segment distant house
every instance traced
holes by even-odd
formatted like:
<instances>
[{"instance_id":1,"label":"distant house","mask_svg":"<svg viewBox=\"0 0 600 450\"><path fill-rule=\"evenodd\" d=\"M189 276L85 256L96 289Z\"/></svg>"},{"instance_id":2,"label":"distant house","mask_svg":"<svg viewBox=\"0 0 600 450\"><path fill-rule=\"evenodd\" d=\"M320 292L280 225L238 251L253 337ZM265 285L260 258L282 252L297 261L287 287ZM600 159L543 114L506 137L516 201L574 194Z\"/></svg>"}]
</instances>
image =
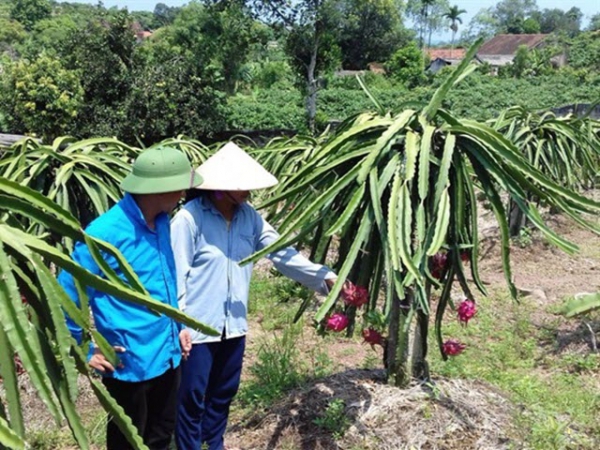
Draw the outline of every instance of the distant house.
<instances>
[{"instance_id":1,"label":"distant house","mask_svg":"<svg viewBox=\"0 0 600 450\"><path fill-rule=\"evenodd\" d=\"M485 42L480 48L477 55L480 60L489 63L494 69L512 63L513 60L520 46L525 46L530 50L543 48L547 43L548 34L500 34ZM554 59L557 65L564 65L564 57L560 56Z\"/></svg>"},{"instance_id":2,"label":"distant house","mask_svg":"<svg viewBox=\"0 0 600 450\"><path fill-rule=\"evenodd\" d=\"M426 70L432 73L436 73L443 68L449 66L458 65L464 58L466 50L462 48L456 48L452 49L444 48L429 48L424 51L428 57L430 62Z\"/></svg>"},{"instance_id":3,"label":"distant house","mask_svg":"<svg viewBox=\"0 0 600 450\"><path fill-rule=\"evenodd\" d=\"M135 37L137 42L140 43L152 36L152 31L145 30L139 22L136 21L131 24L131 29Z\"/></svg>"},{"instance_id":4,"label":"distant house","mask_svg":"<svg viewBox=\"0 0 600 450\"><path fill-rule=\"evenodd\" d=\"M135 33L136 41L139 43L151 37L153 33L151 31L143 30Z\"/></svg>"}]
</instances>

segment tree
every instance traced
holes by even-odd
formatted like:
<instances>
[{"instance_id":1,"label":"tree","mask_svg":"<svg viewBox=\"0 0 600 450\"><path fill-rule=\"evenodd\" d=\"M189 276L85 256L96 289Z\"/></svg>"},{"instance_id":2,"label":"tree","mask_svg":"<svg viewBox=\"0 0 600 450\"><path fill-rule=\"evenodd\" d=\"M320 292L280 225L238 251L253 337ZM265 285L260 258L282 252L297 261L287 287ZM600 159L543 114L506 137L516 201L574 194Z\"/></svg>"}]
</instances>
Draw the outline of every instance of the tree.
<instances>
[{"instance_id":1,"label":"tree","mask_svg":"<svg viewBox=\"0 0 600 450\"><path fill-rule=\"evenodd\" d=\"M537 10L536 0L502 0L494 7L493 15L496 19L499 27L499 31L511 34L521 34L523 31L523 23L531 14Z\"/></svg>"},{"instance_id":2,"label":"tree","mask_svg":"<svg viewBox=\"0 0 600 450\"><path fill-rule=\"evenodd\" d=\"M566 21L565 26L565 31L568 35L572 37L580 33L581 29L581 22L584 16L581 10L577 7L571 7L565 14Z\"/></svg>"},{"instance_id":3,"label":"tree","mask_svg":"<svg viewBox=\"0 0 600 450\"><path fill-rule=\"evenodd\" d=\"M422 49L426 42L429 47L433 33L443 27L444 13L448 11L449 7L448 0L408 0L407 5L407 14L412 17L417 27L419 36L419 44Z\"/></svg>"},{"instance_id":4,"label":"tree","mask_svg":"<svg viewBox=\"0 0 600 450\"><path fill-rule=\"evenodd\" d=\"M583 15L579 8L574 7L566 12L558 8L548 9L544 9L543 11L534 13L533 17L540 23L540 31L543 33L564 33L569 36L574 36L580 32L581 22Z\"/></svg>"},{"instance_id":5,"label":"tree","mask_svg":"<svg viewBox=\"0 0 600 450\"><path fill-rule=\"evenodd\" d=\"M420 6L421 29L420 38L420 45L422 49L424 47L425 37L425 28L427 21L429 17L429 9L435 4L435 0L420 0L421 5Z\"/></svg>"},{"instance_id":6,"label":"tree","mask_svg":"<svg viewBox=\"0 0 600 450\"><path fill-rule=\"evenodd\" d=\"M526 18L522 23L521 29L523 34L536 34L540 33L540 25L538 21L531 17Z\"/></svg>"},{"instance_id":7,"label":"tree","mask_svg":"<svg viewBox=\"0 0 600 450\"><path fill-rule=\"evenodd\" d=\"M146 11L132 11L130 14L134 23L138 23L142 30L153 30L155 22L155 16L152 12Z\"/></svg>"},{"instance_id":8,"label":"tree","mask_svg":"<svg viewBox=\"0 0 600 450\"><path fill-rule=\"evenodd\" d=\"M286 48L290 59L290 63L294 68L306 100L306 107L309 130L314 133L317 101L319 75L339 64L340 58L339 49L336 44L338 40L338 25L340 21L338 0L305 0L291 3L284 0L270 0L268 1L256 1L254 5L259 16L264 17L275 25L287 29L286 38Z\"/></svg>"},{"instance_id":9,"label":"tree","mask_svg":"<svg viewBox=\"0 0 600 450\"><path fill-rule=\"evenodd\" d=\"M146 61L135 68L130 92L125 103L125 111L128 118L128 126L123 135L130 141L137 139L147 144L151 144L167 137L180 135L195 136L208 136L223 129L225 124L224 111L226 98L224 93L217 89L218 83L214 81L211 70L201 71L184 56L171 53L164 59L155 53L151 56L146 55Z\"/></svg>"},{"instance_id":10,"label":"tree","mask_svg":"<svg viewBox=\"0 0 600 450\"><path fill-rule=\"evenodd\" d=\"M6 52L10 52L14 53L17 46L23 42L26 38L27 34L22 24L19 22L5 18L0 18L0 54Z\"/></svg>"},{"instance_id":11,"label":"tree","mask_svg":"<svg viewBox=\"0 0 600 450\"><path fill-rule=\"evenodd\" d=\"M3 90L2 95L5 105L9 105L9 114L11 118L12 126L15 132L32 133L42 137L47 143L61 134L70 132L81 107L83 99L83 92L78 73L64 68L59 59L43 54L34 61L22 60L16 62L9 70L7 85Z\"/></svg>"},{"instance_id":12,"label":"tree","mask_svg":"<svg viewBox=\"0 0 600 450\"><path fill-rule=\"evenodd\" d=\"M588 31L596 31L600 30L600 13L597 13L590 18L590 22L587 28Z\"/></svg>"},{"instance_id":13,"label":"tree","mask_svg":"<svg viewBox=\"0 0 600 450\"><path fill-rule=\"evenodd\" d=\"M154 18L152 25L153 28L159 28L173 23L175 19L180 12L181 8L175 7L170 7L163 3L157 3L155 7L153 12Z\"/></svg>"},{"instance_id":14,"label":"tree","mask_svg":"<svg viewBox=\"0 0 600 450\"><path fill-rule=\"evenodd\" d=\"M191 3L182 9L181 13L165 31L165 37L172 46L181 48L188 58L196 58L198 66L203 65L219 73L220 88L228 93L233 94L241 77L241 69L247 60L251 45L259 35L259 28L244 6L236 2L217 2L212 4Z\"/></svg>"},{"instance_id":15,"label":"tree","mask_svg":"<svg viewBox=\"0 0 600 450\"><path fill-rule=\"evenodd\" d=\"M402 83L409 88L412 88L422 84L425 79L424 68L424 60L423 53L413 41L411 43L395 52L385 67L388 75Z\"/></svg>"},{"instance_id":16,"label":"tree","mask_svg":"<svg viewBox=\"0 0 600 450\"><path fill-rule=\"evenodd\" d=\"M530 65L530 53L528 48L525 44L518 47L518 48L512 63L511 68L512 75L517 78L520 78L524 76Z\"/></svg>"},{"instance_id":17,"label":"tree","mask_svg":"<svg viewBox=\"0 0 600 450\"><path fill-rule=\"evenodd\" d=\"M596 72L600 70L600 41L597 32L590 32L588 33L582 33L574 38L573 39L569 50L568 61L568 65L576 69L587 69L593 72Z\"/></svg>"},{"instance_id":18,"label":"tree","mask_svg":"<svg viewBox=\"0 0 600 450\"><path fill-rule=\"evenodd\" d=\"M341 14L339 45L342 56L343 68L358 70L366 68L368 63L387 61L394 51L408 43L408 34L402 23L402 6L398 0L377 0L365 2L364 0L345 0L340 2Z\"/></svg>"},{"instance_id":19,"label":"tree","mask_svg":"<svg viewBox=\"0 0 600 450\"><path fill-rule=\"evenodd\" d=\"M498 25L497 19L493 15L493 8L483 8L473 17L469 23L467 30L463 32L461 40L472 42L479 38L488 39L492 37L496 32Z\"/></svg>"},{"instance_id":20,"label":"tree","mask_svg":"<svg viewBox=\"0 0 600 450\"><path fill-rule=\"evenodd\" d=\"M131 87L134 61L135 37L132 31L132 21L127 11L121 10L95 16L89 21L88 25L73 32L62 48L61 55L65 67L83 74L81 81L84 92L84 101L79 112L76 132L78 136L120 136L126 125L124 106Z\"/></svg>"},{"instance_id":21,"label":"tree","mask_svg":"<svg viewBox=\"0 0 600 450\"><path fill-rule=\"evenodd\" d=\"M37 22L21 48L24 56L34 58L42 52L57 54L62 54L66 45L67 45L73 34L77 32L83 23L76 21L74 16L66 14L61 14Z\"/></svg>"},{"instance_id":22,"label":"tree","mask_svg":"<svg viewBox=\"0 0 600 450\"><path fill-rule=\"evenodd\" d=\"M478 14L473 18L470 24L471 34L490 37L488 36L502 33L517 34L521 34L527 31L534 31L539 29L539 24L533 23L538 21L536 18L538 13L536 0L502 0L496 6L489 8L480 10ZM526 21L531 18L535 21Z\"/></svg>"},{"instance_id":23,"label":"tree","mask_svg":"<svg viewBox=\"0 0 600 450\"><path fill-rule=\"evenodd\" d=\"M458 23L462 24L462 20L460 16L468 11L461 9L456 5L450 8L444 15L450 22L450 28L452 31L452 35L451 48L454 48L454 42L455 36L458 30Z\"/></svg>"},{"instance_id":24,"label":"tree","mask_svg":"<svg viewBox=\"0 0 600 450\"><path fill-rule=\"evenodd\" d=\"M52 10L49 0L13 0L13 4L10 13L10 18L19 22L24 26L27 31L31 30L36 23L41 20L50 17Z\"/></svg>"}]
</instances>

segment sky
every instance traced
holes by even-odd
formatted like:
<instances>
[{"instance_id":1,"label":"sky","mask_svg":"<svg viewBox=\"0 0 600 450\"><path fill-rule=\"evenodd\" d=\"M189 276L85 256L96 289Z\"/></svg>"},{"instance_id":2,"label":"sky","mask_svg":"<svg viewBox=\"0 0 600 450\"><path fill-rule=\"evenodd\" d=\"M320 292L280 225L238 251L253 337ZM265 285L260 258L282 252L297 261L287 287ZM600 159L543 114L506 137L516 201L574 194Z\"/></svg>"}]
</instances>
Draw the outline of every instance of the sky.
<instances>
[{"instance_id":1,"label":"sky","mask_svg":"<svg viewBox=\"0 0 600 450\"><path fill-rule=\"evenodd\" d=\"M538 10L557 8L567 11L572 7L578 7L584 15L583 27L586 26L591 16L600 12L600 0L537 0ZM188 3L188 0L103 0L103 4L107 8L115 6L122 7L126 7L131 11L153 11L156 3L163 3L169 6L181 6ZM457 5L459 8L467 11L463 16L463 27L467 25L470 21L480 10L494 6L498 3L498 0L449 0L451 5ZM69 0L75 2L93 4L97 4L98 0ZM449 39L450 32L437 36L438 39Z\"/></svg>"}]
</instances>

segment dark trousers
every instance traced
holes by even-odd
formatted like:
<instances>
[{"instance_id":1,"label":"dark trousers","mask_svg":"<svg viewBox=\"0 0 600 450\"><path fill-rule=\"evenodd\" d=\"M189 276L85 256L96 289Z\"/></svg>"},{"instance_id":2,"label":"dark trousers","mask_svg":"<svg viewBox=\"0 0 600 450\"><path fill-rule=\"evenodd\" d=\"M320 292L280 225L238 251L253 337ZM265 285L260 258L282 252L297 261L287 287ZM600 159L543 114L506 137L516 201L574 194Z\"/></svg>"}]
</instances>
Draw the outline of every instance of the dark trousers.
<instances>
[{"instance_id":1,"label":"dark trousers","mask_svg":"<svg viewBox=\"0 0 600 450\"><path fill-rule=\"evenodd\" d=\"M131 419L141 437L150 450L167 450L175 427L177 404L177 394L181 376L181 371L179 367L175 369L171 369L156 378L140 382L128 382L105 377L102 381L111 395ZM135 448L126 439L111 417L107 426L107 450L127 450Z\"/></svg>"},{"instance_id":2,"label":"dark trousers","mask_svg":"<svg viewBox=\"0 0 600 450\"><path fill-rule=\"evenodd\" d=\"M207 344L194 344L187 360L182 363L182 379L180 388L176 432L176 441L178 450L199 450L203 443L207 444L209 450L222 450L224 441L223 436L226 429L230 405L239 388L245 344L245 337L240 337Z\"/></svg>"}]
</instances>

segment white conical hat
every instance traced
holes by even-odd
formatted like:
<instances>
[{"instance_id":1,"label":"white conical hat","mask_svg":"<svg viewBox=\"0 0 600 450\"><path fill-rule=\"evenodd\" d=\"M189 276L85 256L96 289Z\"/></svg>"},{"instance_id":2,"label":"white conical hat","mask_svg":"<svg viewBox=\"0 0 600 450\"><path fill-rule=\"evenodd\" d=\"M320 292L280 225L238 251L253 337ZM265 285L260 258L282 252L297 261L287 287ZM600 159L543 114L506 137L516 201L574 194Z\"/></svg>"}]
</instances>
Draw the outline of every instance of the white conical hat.
<instances>
[{"instance_id":1,"label":"white conical hat","mask_svg":"<svg viewBox=\"0 0 600 450\"><path fill-rule=\"evenodd\" d=\"M196 171L202 177L205 182L195 188L205 190L216 190L245 191L271 187L278 183L278 180L243 150L234 143L229 142L213 155L204 162Z\"/></svg>"}]
</instances>

